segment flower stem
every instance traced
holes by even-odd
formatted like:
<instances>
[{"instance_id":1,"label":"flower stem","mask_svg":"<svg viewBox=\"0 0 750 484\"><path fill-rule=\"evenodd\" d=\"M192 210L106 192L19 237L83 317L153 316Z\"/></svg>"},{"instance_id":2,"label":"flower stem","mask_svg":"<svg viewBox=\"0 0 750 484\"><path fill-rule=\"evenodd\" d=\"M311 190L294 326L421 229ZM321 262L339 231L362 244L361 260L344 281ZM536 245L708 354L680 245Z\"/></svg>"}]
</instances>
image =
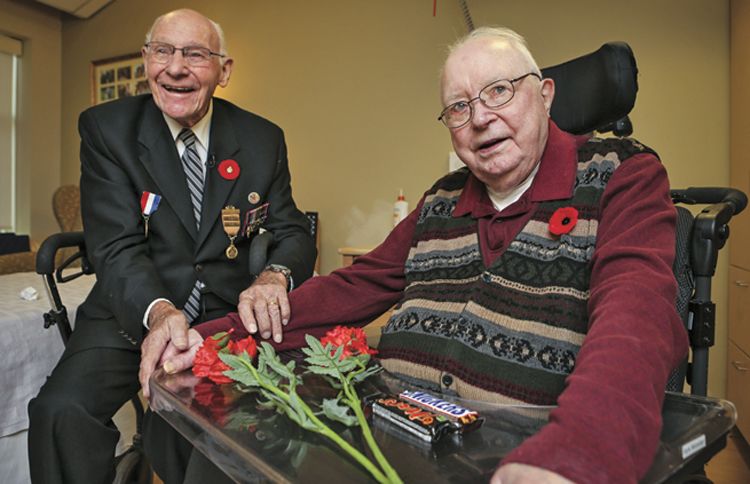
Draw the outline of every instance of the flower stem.
<instances>
[{"instance_id":1,"label":"flower stem","mask_svg":"<svg viewBox=\"0 0 750 484\"><path fill-rule=\"evenodd\" d=\"M315 431L327 437L348 453L359 463L369 471L379 483L402 482L396 474L397 481L390 478L374 465L367 457L332 430L316 416L310 407L301 399L299 399L300 405L307 416L316 426ZM291 407L291 398L289 394L281 390L275 385L269 384L267 380L259 374L256 368L252 365L243 361L243 365L247 367L261 386L281 398L285 403ZM296 394L296 390L292 390Z\"/></svg>"},{"instance_id":2,"label":"flower stem","mask_svg":"<svg viewBox=\"0 0 750 484\"><path fill-rule=\"evenodd\" d=\"M356 392L349 383L348 381L344 381L344 390L346 394L349 405L353 410L360 424L364 438L377 461L387 477L389 482L398 483L403 482L395 469L391 466L389 462L382 452L374 438L365 416L359 399Z\"/></svg>"}]
</instances>

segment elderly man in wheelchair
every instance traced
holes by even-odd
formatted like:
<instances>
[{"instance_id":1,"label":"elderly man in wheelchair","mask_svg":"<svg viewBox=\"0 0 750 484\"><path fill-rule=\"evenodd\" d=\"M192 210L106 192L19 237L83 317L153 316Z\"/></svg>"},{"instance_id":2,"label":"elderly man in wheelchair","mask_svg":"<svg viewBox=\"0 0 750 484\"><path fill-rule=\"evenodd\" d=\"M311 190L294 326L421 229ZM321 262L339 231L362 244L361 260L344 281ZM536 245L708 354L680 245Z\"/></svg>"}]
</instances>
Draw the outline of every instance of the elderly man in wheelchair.
<instances>
[{"instance_id":1,"label":"elderly man in wheelchair","mask_svg":"<svg viewBox=\"0 0 750 484\"><path fill-rule=\"evenodd\" d=\"M479 28L453 46L442 71L442 110L438 119L448 128L455 150L466 166L441 178L424 195L417 207L375 250L328 276L315 278L289 294L291 318L278 349L304 346L304 334L320 335L343 320L360 326L396 304L379 342L379 358L387 371L433 390L466 398L497 402L557 405L545 427L502 460L492 482L635 482L647 472L658 446L664 390L671 371L684 360L688 347L687 332L675 308L677 286L673 274L676 211L671 199L666 171L654 151L632 139L576 136L561 130L549 117L555 93L555 82L543 76L522 38L508 29ZM242 302L237 313L190 329L191 349L183 353L170 346L160 360L171 373L189 367L200 341L219 331L234 328L235 339L251 333L280 332L281 328L259 328L246 317ZM152 460L158 473L164 454L177 449L161 447ZM192 458L188 447L179 450L183 463ZM182 475L166 475L168 482L180 482Z\"/></svg>"}]
</instances>

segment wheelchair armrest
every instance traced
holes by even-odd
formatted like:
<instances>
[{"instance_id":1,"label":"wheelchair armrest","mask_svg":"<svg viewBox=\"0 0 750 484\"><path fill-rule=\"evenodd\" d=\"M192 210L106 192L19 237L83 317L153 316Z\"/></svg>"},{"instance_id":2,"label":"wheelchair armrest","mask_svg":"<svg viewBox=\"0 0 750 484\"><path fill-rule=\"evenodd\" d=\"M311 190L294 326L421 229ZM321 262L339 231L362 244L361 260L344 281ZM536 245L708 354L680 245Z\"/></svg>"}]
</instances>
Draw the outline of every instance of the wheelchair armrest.
<instances>
[{"instance_id":1,"label":"wheelchair armrest","mask_svg":"<svg viewBox=\"0 0 750 484\"><path fill-rule=\"evenodd\" d=\"M737 215L743 211L747 204L747 196L741 191L732 188L718 187L690 187L686 189L674 189L670 192L672 199L675 203L696 204L717 204L724 203L730 205L733 211L732 215Z\"/></svg>"},{"instance_id":2,"label":"wheelchair armrest","mask_svg":"<svg viewBox=\"0 0 750 484\"><path fill-rule=\"evenodd\" d=\"M747 196L741 191L732 188L714 187L692 187L681 190L671 190L671 197L675 203L694 204L708 204L696 217L691 239L691 265L695 275L710 277L714 275L719 251L724 245L729 236L729 228L728 224L731 218L743 211L747 204Z\"/></svg>"},{"instance_id":3,"label":"wheelchair armrest","mask_svg":"<svg viewBox=\"0 0 750 484\"><path fill-rule=\"evenodd\" d=\"M37 254L36 263L36 272L41 275L50 277L54 274L56 274L58 282L65 282L84 274L93 274L94 270L86 255L86 248L83 233L79 231L54 234L45 239L40 248ZM67 259L58 267L56 267L56 257L59 250L71 247L77 247L78 251ZM72 275L66 276L62 276L62 271L80 258L81 262L81 271Z\"/></svg>"}]
</instances>

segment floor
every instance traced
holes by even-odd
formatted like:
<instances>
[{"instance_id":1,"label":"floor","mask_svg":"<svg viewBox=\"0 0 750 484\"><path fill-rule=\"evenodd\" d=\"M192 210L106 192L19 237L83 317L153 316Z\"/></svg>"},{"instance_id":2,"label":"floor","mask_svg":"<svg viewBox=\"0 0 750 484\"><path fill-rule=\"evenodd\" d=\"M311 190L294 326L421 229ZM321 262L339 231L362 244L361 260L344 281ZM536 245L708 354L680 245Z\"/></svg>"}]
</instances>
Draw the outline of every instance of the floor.
<instances>
[{"instance_id":1,"label":"floor","mask_svg":"<svg viewBox=\"0 0 750 484\"><path fill-rule=\"evenodd\" d=\"M750 483L750 446L743 438L736 429L733 429L727 440L727 446L709 462L706 468L707 476L716 484L746 484Z\"/></svg>"}]
</instances>

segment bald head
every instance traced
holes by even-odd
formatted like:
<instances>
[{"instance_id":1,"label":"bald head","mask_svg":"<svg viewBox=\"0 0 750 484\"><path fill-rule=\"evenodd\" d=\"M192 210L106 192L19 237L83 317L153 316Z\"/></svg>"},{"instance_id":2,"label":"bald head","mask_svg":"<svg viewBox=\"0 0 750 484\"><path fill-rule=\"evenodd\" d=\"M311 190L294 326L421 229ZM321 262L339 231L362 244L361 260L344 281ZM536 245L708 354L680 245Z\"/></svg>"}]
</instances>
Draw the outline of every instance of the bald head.
<instances>
[{"instance_id":1,"label":"bald head","mask_svg":"<svg viewBox=\"0 0 750 484\"><path fill-rule=\"evenodd\" d=\"M224 53L221 30L216 23L194 10L180 9L166 14L156 19L146 38L147 42L142 49L146 72L153 100L161 111L185 127L192 127L205 116L211 106L211 100L216 88L227 86L233 66L233 60Z\"/></svg>"},{"instance_id":2,"label":"bald head","mask_svg":"<svg viewBox=\"0 0 750 484\"><path fill-rule=\"evenodd\" d=\"M154 32L161 23L165 22L169 24L179 25L190 24L204 24L212 34L210 49L225 55L227 54L226 46L226 42L223 30L219 24L200 13L191 9L179 9L167 13L160 16L155 19L145 38L145 43L149 43L152 39Z\"/></svg>"}]
</instances>

